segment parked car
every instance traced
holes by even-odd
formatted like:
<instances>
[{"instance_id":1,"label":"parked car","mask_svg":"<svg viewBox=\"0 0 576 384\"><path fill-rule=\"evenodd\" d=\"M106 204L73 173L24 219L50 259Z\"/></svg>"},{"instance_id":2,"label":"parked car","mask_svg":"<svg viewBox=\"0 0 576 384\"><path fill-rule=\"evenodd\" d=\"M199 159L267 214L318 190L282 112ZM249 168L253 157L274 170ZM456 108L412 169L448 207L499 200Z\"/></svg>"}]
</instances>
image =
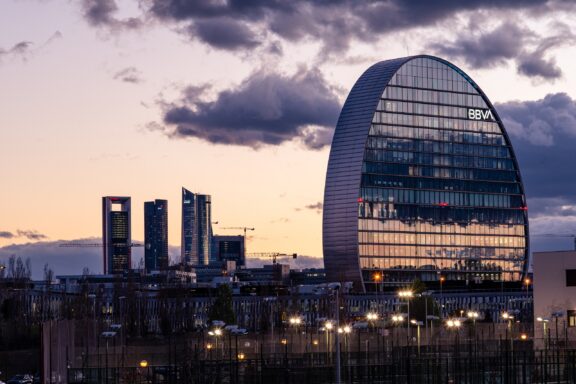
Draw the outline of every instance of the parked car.
<instances>
[{"instance_id":1,"label":"parked car","mask_svg":"<svg viewBox=\"0 0 576 384\"><path fill-rule=\"evenodd\" d=\"M7 384L33 384L33 377L30 375L25 374L23 375L17 375L13 376L10 380L8 380Z\"/></svg>"}]
</instances>

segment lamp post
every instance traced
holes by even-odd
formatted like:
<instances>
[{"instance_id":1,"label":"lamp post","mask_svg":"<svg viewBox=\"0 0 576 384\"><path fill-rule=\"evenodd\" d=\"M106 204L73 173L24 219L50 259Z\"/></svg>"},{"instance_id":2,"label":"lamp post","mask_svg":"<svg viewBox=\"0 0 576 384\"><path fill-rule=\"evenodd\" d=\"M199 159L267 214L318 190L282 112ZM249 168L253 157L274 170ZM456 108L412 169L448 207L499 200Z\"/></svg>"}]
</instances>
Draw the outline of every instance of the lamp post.
<instances>
[{"instance_id":1,"label":"lamp post","mask_svg":"<svg viewBox=\"0 0 576 384\"><path fill-rule=\"evenodd\" d=\"M402 315L393 315L392 317L392 321L395 326L395 327L402 323L402 322L404 319Z\"/></svg>"},{"instance_id":2,"label":"lamp post","mask_svg":"<svg viewBox=\"0 0 576 384\"><path fill-rule=\"evenodd\" d=\"M443 317L443 311L444 307L443 298L443 284L446 279L444 275L440 275L439 277L440 287L440 304L441 302L440 309L440 319L444 318Z\"/></svg>"},{"instance_id":3,"label":"lamp post","mask_svg":"<svg viewBox=\"0 0 576 384\"><path fill-rule=\"evenodd\" d=\"M414 295L412 291L408 289L404 290L402 290L398 292L398 296L401 298L405 298L407 301L407 318L410 319L410 300ZM409 322L407 322L407 326L408 338L409 338L409 340L411 335Z\"/></svg>"},{"instance_id":4,"label":"lamp post","mask_svg":"<svg viewBox=\"0 0 576 384\"><path fill-rule=\"evenodd\" d=\"M543 331L544 344L545 348L546 349L548 345L547 340L547 325L550 319L546 318L539 317L538 316L537 321L542 323Z\"/></svg>"},{"instance_id":5,"label":"lamp post","mask_svg":"<svg viewBox=\"0 0 576 384\"><path fill-rule=\"evenodd\" d=\"M555 337L556 341L555 342L556 346L558 346L559 339L558 330L558 318L563 317L563 312L561 311L555 311L551 313L551 315L555 320Z\"/></svg>"},{"instance_id":6,"label":"lamp post","mask_svg":"<svg viewBox=\"0 0 576 384\"><path fill-rule=\"evenodd\" d=\"M418 356L420 356L421 337L420 326L421 328L422 322L423 321L418 321L414 319L410 320L410 323L417 326L417 340Z\"/></svg>"},{"instance_id":7,"label":"lamp post","mask_svg":"<svg viewBox=\"0 0 576 384\"><path fill-rule=\"evenodd\" d=\"M292 316L289 320L289 322L290 326L294 328L295 332L298 332L298 329L302 322L302 319L298 316ZM293 344L293 331L291 334L291 344ZM293 348L292 345L291 348Z\"/></svg>"},{"instance_id":8,"label":"lamp post","mask_svg":"<svg viewBox=\"0 0 576 384\"><path fill-rule=\"evenodd\" d=\"M380 284L382 280L382 276L381 273L377 272L373 274L373 279L375 283L376 287L376 292L379 293L380 291L379 282Z\"/></svg>"},{"instance_id":9,"label":"lamp post","mask_svg":"<svg viewBox=\"0 0 576 384\"><path fill-rule=\"evenodd\" d=\"M461 325L461 324L460 320L456 319L448 319L446 323L447 328L450 330L454 330L455 331L456 339L455 337L456 343L457 345L458 343L459 329Z\"/></svg>"},{"instance_id":10,"label":"lamp post","mask_svg":"<svg viewBox=\"0 0 576 384\"><path fill-rule=\"evenodd\" d=\"M101 335L106 341L106 346L105 373L105 383L108 383L109 372L108 363L108 355L109 339L110 339L116 336L116 332L112 331L106 331L101 334Z\"/></svg>"}]
</instances>

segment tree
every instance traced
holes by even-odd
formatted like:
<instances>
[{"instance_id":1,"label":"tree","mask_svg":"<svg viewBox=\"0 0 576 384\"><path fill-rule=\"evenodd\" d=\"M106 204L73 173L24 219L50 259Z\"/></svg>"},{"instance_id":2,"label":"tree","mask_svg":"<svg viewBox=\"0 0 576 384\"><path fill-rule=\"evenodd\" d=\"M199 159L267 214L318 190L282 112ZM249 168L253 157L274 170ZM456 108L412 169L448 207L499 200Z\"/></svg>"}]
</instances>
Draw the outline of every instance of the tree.
<instances>
[{"instance_id":1,"label":"tree","mask_svg":"<svg viewBox=\"0 0 576 384\"><path fill-rule=\"evenodd\" d=\"M215 320L219 320L223 321L227 324L234 324L236 321L235 314L233 310L232 293L231 289L228 285L222 284L217 289L216 297L209 310L208 317L210 323Z\"/></svg>"}]
</instances>

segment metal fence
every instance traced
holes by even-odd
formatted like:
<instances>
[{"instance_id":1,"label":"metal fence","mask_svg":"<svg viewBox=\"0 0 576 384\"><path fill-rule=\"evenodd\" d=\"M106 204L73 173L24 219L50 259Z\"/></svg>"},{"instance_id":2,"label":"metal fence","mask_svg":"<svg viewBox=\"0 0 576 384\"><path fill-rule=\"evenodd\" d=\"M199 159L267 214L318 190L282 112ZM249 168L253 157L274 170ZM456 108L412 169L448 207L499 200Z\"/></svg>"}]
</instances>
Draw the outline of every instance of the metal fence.
<instances>
[{"instance_id":1,"label":"metal fence","mask_svg":"<svg viewBox=\"0 0 576 384\"><path fill-rule=\"evenodd\" d=\"M533 340L499 339L481 342L476 340L439 346L423 346L420 350L415 346L395 346L387 349L347 352L344 348L340 355L342 383L347 383L472 384L576 383L576 350L561 345L549 344L543 349L534 349ZM68 383L105 383L109 384L128 383L167 384L178 383L249 384L280 384L335 383L336 354L324 352L293 354L286 348L283 353L267 354L246 358L241 355L208 356L201 350L192 351L186 359L182 359L169 366L159 366L111 368L72 368L68 370Z\"/></svg>"}]
</instances>

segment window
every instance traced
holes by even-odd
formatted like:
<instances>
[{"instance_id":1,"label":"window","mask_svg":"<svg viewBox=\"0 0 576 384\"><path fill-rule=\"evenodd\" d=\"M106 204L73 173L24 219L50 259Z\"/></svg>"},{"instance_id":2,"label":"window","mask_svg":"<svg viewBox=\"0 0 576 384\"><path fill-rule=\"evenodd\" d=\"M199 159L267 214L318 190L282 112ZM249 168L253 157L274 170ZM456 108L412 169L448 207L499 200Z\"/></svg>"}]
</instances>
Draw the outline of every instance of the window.
<instances>
[{"instance_id":1,"label":"window","mask_svg":"<svg viewBox=\"0 0 576 384\"><path fill-rule=\"evenodd\" d=\"M568 327L576 327L576 310L568 310L567 313Z\"/></svg>"},{"instance_id":2,"label":"window","mask_svg":"<svg viewBox=\"0 0 576 384\"><path fill-rule=\"evenodd\" d=\"M569 269L567 270L566 271L566 286L568 287L572 286L576 286L576 269Z\"/></svg>"}]
</instances>

